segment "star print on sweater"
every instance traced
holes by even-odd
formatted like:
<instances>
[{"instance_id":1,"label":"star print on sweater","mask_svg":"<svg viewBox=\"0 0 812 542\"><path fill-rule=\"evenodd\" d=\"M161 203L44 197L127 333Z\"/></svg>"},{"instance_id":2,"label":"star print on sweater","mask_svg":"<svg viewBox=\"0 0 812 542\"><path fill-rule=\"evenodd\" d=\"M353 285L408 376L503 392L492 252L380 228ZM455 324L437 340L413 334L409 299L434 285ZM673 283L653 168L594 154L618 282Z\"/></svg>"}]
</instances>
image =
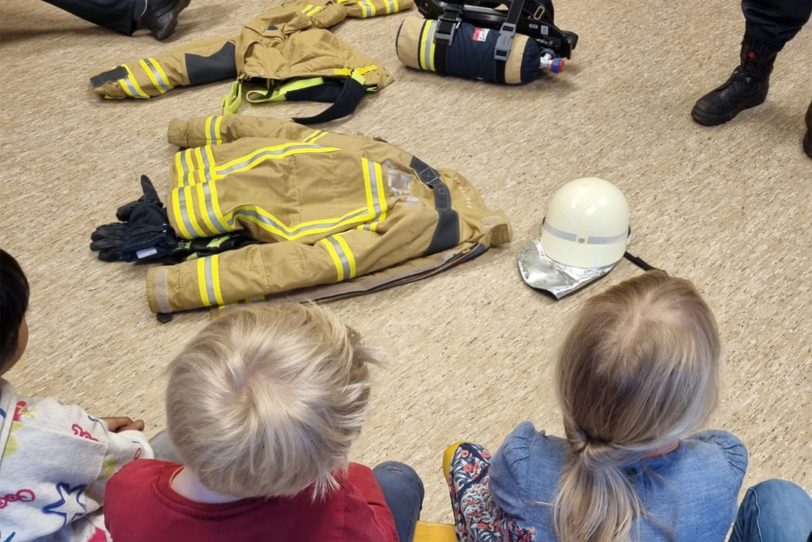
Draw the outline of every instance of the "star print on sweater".
<instances>
[{"instance_id":1,"label":"star print on sweater","mask_svg":"<svg viewBox=\"0 0 812 542\"><path fill-rule=\"evenodd\" d=\"M72 488L66 483L57 483L56 489L60 497L59 500L42 508L42 513L61 515L64 521L63 526L72 522L77 518L86 515L86 505L82 502L83 498L83 494L87 486L81 485Z\"/></svg>"}]
</instances>

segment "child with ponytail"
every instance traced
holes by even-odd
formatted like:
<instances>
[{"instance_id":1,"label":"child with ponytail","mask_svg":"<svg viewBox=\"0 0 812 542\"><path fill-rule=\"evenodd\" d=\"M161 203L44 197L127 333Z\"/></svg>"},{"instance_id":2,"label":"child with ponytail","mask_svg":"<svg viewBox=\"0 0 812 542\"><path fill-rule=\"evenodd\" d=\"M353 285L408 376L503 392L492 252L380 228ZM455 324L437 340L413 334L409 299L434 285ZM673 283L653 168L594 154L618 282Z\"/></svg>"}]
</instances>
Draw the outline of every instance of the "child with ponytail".
<instances>
[{"instance_id":1,"label":"child with ponytail","mask_svg":"<svg viewBox=\"0 0 812 542\"><path fill-rule=\"evenodd\" d=\"M720 344L714 316L690 282L654 270L626 281L588 300L564 341L557 360L556 383L566 436L565 440L537 431L529 421L516 426L493 458L481 447L471 444L454 445L446 454L446 468L455 509L456 529L461 540L571 542L722 542L735 514L737 497L747 465L747 449L734 435L721 431L693 432L705 423L717 404L720 357Z\"/></svg>"}]
</instances>

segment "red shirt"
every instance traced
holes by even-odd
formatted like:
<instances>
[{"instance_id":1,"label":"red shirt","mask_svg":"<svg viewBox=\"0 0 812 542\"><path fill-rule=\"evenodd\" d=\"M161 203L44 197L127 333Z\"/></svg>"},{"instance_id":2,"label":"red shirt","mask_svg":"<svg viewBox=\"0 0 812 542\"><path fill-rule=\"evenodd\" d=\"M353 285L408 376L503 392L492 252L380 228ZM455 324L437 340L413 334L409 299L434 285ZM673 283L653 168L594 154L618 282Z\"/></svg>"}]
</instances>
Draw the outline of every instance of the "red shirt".
<instances>
[{"instance_id":1,"label":"red shirt","mask_svg":"<svg viewBox=\"0 0 812 542\"><path fill-rule=\"evenodd\" d=\"M307 490L292 498L249 499L223 504L198 503L181 496L170 487L170 479L182 467L178 464L154 460L139 460L128 464L109 481L106 489L104 511L106 524L115 542L200 542L219 541L234 542L398 542L394 521L377 481L369 468L358 464L351 464L347 477L341 481L341 486L324 500L313 502Z\"/></svg>"}]
</instances>

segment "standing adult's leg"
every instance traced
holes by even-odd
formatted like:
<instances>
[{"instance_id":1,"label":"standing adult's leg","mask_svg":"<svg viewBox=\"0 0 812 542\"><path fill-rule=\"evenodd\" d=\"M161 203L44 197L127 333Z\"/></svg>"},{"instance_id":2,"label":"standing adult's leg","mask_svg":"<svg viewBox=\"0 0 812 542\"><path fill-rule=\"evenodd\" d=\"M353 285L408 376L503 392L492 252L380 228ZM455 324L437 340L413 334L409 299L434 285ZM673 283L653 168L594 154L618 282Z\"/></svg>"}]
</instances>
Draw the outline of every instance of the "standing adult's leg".
<instances>
[{"instance_id":1,"label":"standing adult's leg","mask_svg":"<svg viewBox=\"0 0 812 542\"><path fill-rule=\"evenodd\" d=\"M399 462L387 461L375 467L373 472L381 488L387 503L393 514L396 528L400 542L412 542L416 526L420 513L424 496L424 488L421 480L416 472L409 466Z\"/></svg>"},{"instance_id":2,"label":"standing adult's leg","mask_svg":"<svg viewBox=\"0 0 812 542\"><path fill-rule=\"evenodd\" d=\"M136 19L139 14L135 12L136 0L44 0L47 2L87 21L125 35L130 35L136 30Z\"/></svg>"},{"instance_id":3,"label":"standing adult's leg","mask_svg":"<svg viewBox=\"0 0 812 542\"><path fill-rule=\"evenodd\" d=\"M812 533L812 500L803 489L792 483L782 480L768 480L748 489L740 507L729 542L806 542Z\"/></svg>"},{"instance_id":4,"label":"standing adult's leg","mask_svg":"<svg viewBox=\"0 0 812 542\"><path fill-rule=\"evenodd\" d=\"M779 52L785 44L793 38L809 19L812 12L812 0L742 0L742 10L746 21L745 34L745 41L750 40L770 46Z\"/></svg>"}]
</instances>

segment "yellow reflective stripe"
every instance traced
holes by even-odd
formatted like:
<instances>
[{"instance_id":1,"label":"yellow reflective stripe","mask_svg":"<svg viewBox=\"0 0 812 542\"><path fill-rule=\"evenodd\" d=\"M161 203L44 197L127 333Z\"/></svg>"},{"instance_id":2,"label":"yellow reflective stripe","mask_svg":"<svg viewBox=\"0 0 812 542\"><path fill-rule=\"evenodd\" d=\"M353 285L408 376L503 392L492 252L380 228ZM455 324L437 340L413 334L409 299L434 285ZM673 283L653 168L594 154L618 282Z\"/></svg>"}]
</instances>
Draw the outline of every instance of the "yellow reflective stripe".
<instances>
[{"instance_id":1,"label":"yellow reflective stripe","mask_svg":"<svg viewBox=\"0 0 812 542\"><path fill-rule=\"evenodd\" d=\"M372 1L368 0L360 0L360 4L362 8L362 14L363 18L375 16L376 12L376 8Z\"/></svg>"},{"instance_id":2,"label":"yellow reflective stripe","mask_svg":"<svg viewBox=\"0 0 812 542\"><path fill-rule=\"evenodd\" d=\"M186 200L186 206L187 216L192 228L197 235L193 237L205 237L207 236L197 219L194 207L193 197L194 185L186 186L181 189L183 191L182 195Z\"/></svg>"},{"instance_id":3,"label":"yellow reflective stripe","mask_svg":"<svg viewBox=\"0 0 812 542\"><path fill-rule=\"evenodd\" d=\"M200 147L195 149L197 160L200 166L200 174L201 182L195 186L200 215L208 229L208 236L215 235L219 232L212 222L209 217L204 190L204 185L206 182L204 175L205 164L204 164Z\"/></svg>"},{"instance_id":4,"label":"yellow reflective stripe","mask_svg":"<svg viewBox=\"0 0 812 542\"><path fill-rule=\"evenodd\" d=\"M331 258L336 268L337 274L337 282L343 281L345 277L344 274L344 267L332 243L327 239L323 239L318 242L323 244Z\"/></svg>"},{"instance_id":5,"label":"yellow reflective stripe","mask_svg":"<svg viewBox=\"0 0 812 542\"><path fill-rule=\"evenodd\" d=\"M182 190L182 186L172 190L170 197L174 215L176 219L178 231L182 237L188 239L193 237L185 225L180 206L180 190Z\"/></svg>"},{"instance_id":6,"label":"yellow reflective stripe","mask_svg":"<svg viewBox=\"0 0 812 542\"><path fill-rule=\"evenodd\" d=\"M223 215L220 209L216 187L216 183L214 180L209 183L211 193L212 209L216 218L225 231L234 231L233 223L229 222Z\"/></svg>"},{"instance_id":7,"label":"yellow reflective stripe","mask_svg":"<svg viewBox=\"0 0 812 542\"><path fill-rule=\"evenodd\" d=\"M147 99L151 96L144 92L138 84L136 79L133 73L129 67L125 64L121 66L123 66L127 72L129 81L132 85L136 93L141 97Z\"/></svg>"},{"instance_id":8,"label":"yellow reflective stripe","mask_svg":"<svg viewBox=\"0 0 812 542\"><path fill-rule=\"evenodd\" d=\"M369 165L370 161L366 158L362 158L362 167L364 180L364 184L366 196L370 217L374 218L375 214L374 203L372 193L372 185L370 173L369 169Z\"/></svg>"},{"instance_id":9,"label":"yellow reflective stripe","mask_svg":"<svg viewBox=\"0 0 812 542\"><path fill-rule=\"evenodd\" d=\"M390 0L392 7L393 5L393 11L390 13L394 13L399 11L400 9L398 0Z\"/></svg>"},{"instance_id":10,"label":"yellow reflective stripe","mask_svg":"<svg viewBox=\"0 0 812 542\"><path fill-rule=\"evenodd\" d=\"M218 305L223 305L224 303L222 295L221 288L219 270L219 255L211 255L212 276L212 280L215 299Z\"/></svg>"},{"instance_id":11,"label":"yellow reflective stripe","mask_svg":"<svg viewBox=\"0 0 812 542\"><path fill-rule=\"evenodd\" d=\"M302 141L305 143L313 143L327 135L329 132L318 130L313 130L315 131Z\"/></svg>"},{"instance_id":12,"label":"yellow reflective stripe","mask_svg":"<svg viewBox=\"0 0 812 542\"><path fill-rule=\"evenodd\" d=\"M324 131L326 132L321 132L321 133L309 141L310 143L314 143L319 140L325 136L329 134L329 132Z\"/></svg>"},{"instance_id":13,"label":"yellow reflective stripe","mask_svg":"<svg viewBox=\"0 0 812 542\"><path fill-rule=\"evenodd\" d=\"M198 147L189 150L193 153L192 159L194 162L198 173L197 177L200 183L206 182L205 172L205 168L200 147Z\"/></svg>"},{"instance_id":14,"label":"yellow reflective stripe","mask_svg":"<svg viewBox=\"0 0 812 542\"><path fill-rule=\"evenodd\" d=\"M373 221L370 225L370 231L376 231L377 224L385 220L387 212L387 205L384 191L383 180L383 172L381 164L374 162L375 178L377 191L375 199L379 208L378 216Z\"/></svg>"},{"instance_id":15,"label":"yellow reflective stripe","mask_svg":"<svg viewBox=\"0 0 812 542\"><path fill-rule=\"evenodd\" d=\"M247 155L233 160L214 169L215 177L227 175L233 173L249 170L269 159L279 160L289 156L298 154L321 153L330 153L338 150L337 148L299 143L285 144L261 148Z\"/></svg>"},{"instance_id":16,"label":"yellow reflective stripe","mask_svg":"<svg viewBox=\"0 0 812 542\"><path fill-rule=\"evenodd\" d=\"M430 26L431 22L430 20L426 20L422 28L418 59L419 64L421 69L425 70L429 69L425 62L426 54L426 50L428 37L430 32L428 27Z\"/></svg>"},{"instance_id":17,"label":"yellow reflective stripe","mask_svg":"<svg viewBox=\"0 0 812 542\"><path fill-rule=\"evenodd\" d=\"M194 177L194 172L195 172L193 163L190 159L189 155L192 149L188 149L182 152L182 165L184 169L184 184L192 185L195 184Z\"/></svg>"},{"instance_id":18,"label":"yellow reflective stripe","mask_svg":"<svg viewBox=\"0 0 812 542\"><path fill-rule=\"evenodd\" d=\"M182 150L175 153L175 167L177 174L178 182L178 186L184 186L183 169L181 162L181 154Z\"/></svg>"},{"instance_id":19,"label":"yellow reflective stripe","mask_svg":"<svg viewBox=\"0 0 812 542\"><path fill-rule=\"evenodd\" d=\"M213 305L208 295L208 290L206 282L205 257L197 259L198 283L198 287L200 298L204 306L209 306Z\"/></svg>"},{"instance_id":20,"label":"yellow reflective stripe","mask_svg":"<svg viewBox=\"0 0 812 542\"><path fill-rule=\"evenodd\" d=\"M140 65L149 78L153 85L158 91L161 94L165 93L166 91L159 83L149 66L144 59L139 60Z\"/></svg>"},{"instance_id":21,"label":"yellow reflective stripe","mask_svg":"<svg viewBox=\"0 0 812 542\"><path fill-rule=\"evenodd\" d=\"M217 116L215 122L214 131L217 137L217 139L216 143L219 144L223 142L223 139L221 133L221 125L223 118L222 116Z\"/></svg>"},{"instance_id":22,"label":"yellow reflective stripe","mask_svg":"<svg viewBox=\"0 0 812 542\"><path fill-rule=\"evenodd\" d=\"M334 238L339 244L343 250L346 259L349 265L349 279L355 278L356 274L356 262L353 254L350 248L344 239L339 235L335 235Z\"/></svg>"},{"instance_id":23,"label":"yellow reflective stripe","mask_svg":"<svg viewBox=\"0 0 812 542\"><path fill-rule=\"evenodd\" d=\"M365 67L357 68L337 68L333 69L334 75L345 76L350 76L354 72L358 74L362 75L374 70L378 69L378 65L370 65Z\"/></svg>"},{"instance_id":24,"label":"yellow reflective stripe","mask_svg":"<svg viewBox=\"0 0 812 542\"><path fill-rule=\"evenodd\" d=\"M174 87L170 81L166 73L163 69L159 62L153 57L149 57L148 60L156 69L159 73L168 88L170 89ZM398 0L392 0L396 2Z\"/></svg>"},{"instance_id":25,"label":"yellow reflective stripe","mask_svg":"<svg viewBox=\"0 0 812 542\"><path fill-rule=\"evenodd\" d=\"M315 6L312 4L308 4L302 11L308 16L312 16L321 11L322 7L322 6L315 5Z\"/></svg>"}]
</instances>

